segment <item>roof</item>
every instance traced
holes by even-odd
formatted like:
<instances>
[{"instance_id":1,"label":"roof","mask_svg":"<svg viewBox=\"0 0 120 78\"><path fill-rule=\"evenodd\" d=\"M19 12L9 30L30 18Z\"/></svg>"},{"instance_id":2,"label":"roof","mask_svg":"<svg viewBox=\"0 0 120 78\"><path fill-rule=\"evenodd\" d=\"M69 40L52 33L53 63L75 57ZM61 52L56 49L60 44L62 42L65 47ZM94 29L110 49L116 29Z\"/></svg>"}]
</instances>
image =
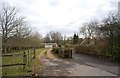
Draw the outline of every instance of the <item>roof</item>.
<instances>
[{"instance_id":1,"label":"roof","mask_svg":"<svg viewBox=\"0 0 120 78\"><path fill-rule=\"evenodd\" d=\"M45 45L57 45L57 43L42 43Z\"/></svg>"}]
</instances>

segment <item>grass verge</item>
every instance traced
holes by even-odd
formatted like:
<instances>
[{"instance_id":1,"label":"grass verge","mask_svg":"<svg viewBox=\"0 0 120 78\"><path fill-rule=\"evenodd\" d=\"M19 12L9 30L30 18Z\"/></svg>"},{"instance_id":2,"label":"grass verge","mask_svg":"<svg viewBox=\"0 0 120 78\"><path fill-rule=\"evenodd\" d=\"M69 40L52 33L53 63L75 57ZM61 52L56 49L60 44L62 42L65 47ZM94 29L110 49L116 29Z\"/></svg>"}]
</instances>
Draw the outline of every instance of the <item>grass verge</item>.
<instances>
[{"instance_id":1,"label":"grass verge","mask_svg":"<svg viewBox=\"0 0 120 78\"><path fill-rule=\"evenodd\" d=\"M42 52L47 49L44 48L42 49L37 49L36 52L36 57L33 63L32 68L32 72L28 74L31 74L29 75L41 76L43 73L43 65L40 60L40 56L41 52Z\"/></svg>"}]
</instances>

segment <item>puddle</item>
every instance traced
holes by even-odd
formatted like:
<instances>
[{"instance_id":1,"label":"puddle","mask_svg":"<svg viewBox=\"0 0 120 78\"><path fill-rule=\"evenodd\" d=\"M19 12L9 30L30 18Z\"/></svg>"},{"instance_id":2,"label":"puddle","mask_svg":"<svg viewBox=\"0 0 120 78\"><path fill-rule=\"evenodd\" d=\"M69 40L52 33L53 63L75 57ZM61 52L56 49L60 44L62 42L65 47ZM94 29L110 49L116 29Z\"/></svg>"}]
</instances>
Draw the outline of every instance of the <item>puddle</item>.
<instances>
[{"instance_id":1,"label":"puddle","mask_svg":"<svg viewBox=\"0 0 120 78\"><path fill-rule=\"evenodd\" d=\"M61 70L54 70L55 72L59 72Z\"/></svg>"},{"instance_id":2,"label":"puddle","mask_svg":"<svg viewBox=\"0 0 120 78\"><path fill-rule=\"evenodd\" d=\"M58 64L57 63L53 63L48 61L44 63L46 64L44 65L49 66L58 66Z\"/></svg>"},{"instance_id":3,"label":"puddle","mask_svg":"<svg viewBox=\"0 0 120 78\"><path fill-rule=\"evenodd\" d=\"M53 59L52 61L56 62L60 62L62 60L58 59Z\"/></svg>"}]
</instances>

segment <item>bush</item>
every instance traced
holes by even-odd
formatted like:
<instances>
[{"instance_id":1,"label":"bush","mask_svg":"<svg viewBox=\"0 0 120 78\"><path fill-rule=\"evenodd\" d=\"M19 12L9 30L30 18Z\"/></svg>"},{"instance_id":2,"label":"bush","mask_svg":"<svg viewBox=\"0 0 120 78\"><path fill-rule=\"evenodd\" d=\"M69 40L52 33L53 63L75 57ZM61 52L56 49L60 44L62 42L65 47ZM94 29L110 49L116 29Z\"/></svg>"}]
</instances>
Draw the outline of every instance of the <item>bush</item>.
<instances>
[{"instance_id":1,"label":"bush","mask_svg":"<svg viewBox=\"0 0 120 78\"><path fill-rule=\"evenodd\" d=\"M109 58L110 59L116 61L120 61L120 48L116 49L114 49L112 53L109 51L108 46L107 44L98 44L96 45L89 45L85 46L81 45L74 46L74 48L75 52L79 53L88 54L100 56Z\"/></svg>"},{"instance_id":2,"label":"bush","mask_svg":"<svg viewBox=\"0 0 120 78\"><path fill-rule=\"evenodd\" d=\"M100 55L101 54L105 54L103 55L110 54L106 52L108 52L108 46L104 44L101 44L97 45L97 46L99 50Z\"/></svg>"},{"instance_id":3,"label":"bush","mask_svg":"<svg viewBox=\"0 0 120 78\"><path fill-rule=\"evenodd\" d=\"M72 55L72 48L70 48L62 47L60 51L59 52L59 56L60 56L64 58L65 58L68 57L66 58L70 57L71 59Z\"/></svg>"},{"instance_id":4,"label":"bush","mask_svg":"<svg viewBox=\"0 0 120 78\"><path fill-rule=\"evenodd\" d=\"M68 48L72 48L72 44L67 44L69 43L65 44L65 46L64 47Z\"/></svg>"},{"instance_id":5,"label":"bush","mask_svg":"<svg viewBox=\"0 0 120 78\"><path fill-rule=\"evenodd\" d=\"M53 47L52 50L52 52L58 54L58 53L60 49L60 47Z\"/></svg>"},{"instance_id":6,"label":"bush","mask_svg":"<svg viewBox=\"0 0 120 78\"><path fill-rule=\"evenodd\" d=\"M79 53L90 54L97 54L97 50L98 51L96 46L92 45L82 46L84 45L77 45L79 46L75 46L75 52Z\"/></svg>"},{"instance_id":7,"label":"bush","mask_svg":"<svg viewBox=\"0 0 120 78\"><path fill-rule=\"evenodd\" d=\"M86 46L87 52L89 54L96 55L98 51L96 46L94 45L88 45L90 46Z\"/></svg>"},{"instance_id":8,"label":"bush","mask_svg":"<svg viewBox=\"0 0 120 78\"><path fill-rule=\"evenodd\" d=\"M85 53L86 51L86 47L85 46L77 45L79 46L75 46L75 52L80 53Z\"/></svg>"},{"instance_id":9,"label":"bush","mask_svg":"<svg viewBox=\"0 0 120 78\"><path fill-rule=\"evenodd\" d=\"M112 60L116 61L120 61L120 47L118 50L114 50L114 52L112 54Z\"/></svg>"},{"instance_id":10,"label":"bush","mask_svg":"<svg viewBox=\"0 0 120 78\"><path fill-rule=\"evenodd\" d=\"M72 48L63 48L64 50L64 52L68 52L72 51Z\"/></svg>"}]
</instances>

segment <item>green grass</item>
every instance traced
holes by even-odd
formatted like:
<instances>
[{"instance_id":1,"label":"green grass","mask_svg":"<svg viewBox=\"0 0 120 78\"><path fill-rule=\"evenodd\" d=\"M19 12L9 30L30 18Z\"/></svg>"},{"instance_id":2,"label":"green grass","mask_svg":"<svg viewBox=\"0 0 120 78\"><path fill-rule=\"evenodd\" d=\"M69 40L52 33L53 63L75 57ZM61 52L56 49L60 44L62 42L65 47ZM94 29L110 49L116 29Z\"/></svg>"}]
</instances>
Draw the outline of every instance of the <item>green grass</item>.
<instances>
[{"instance_id":1,"label":"green grass","mask_svg":"<svg viewBox=\"0 0 120 78\"><path fill-rule=\"evenodd\" d=\"M39 59L39 57L40 53L44 50L48 50L44 48L40 48L42 49L36 49L36 53L35 57L36 57L33 61L34 64L35 62L35 60Z\"/></svg>"},{"instance_id":2,"label":"green grass","mask_svg":"<svg viewBox=\"0 0 120 78\"><path fill-rule=\"evenodd\" d=\"M27 71L31 69L32 64L33 64L35 59L32 60L31 58L30 64L28 67L27 65L25 69L23 69L23 66L13 66L3 67L2 70L2 75L5 76L24 76L28 74ZM6 57L2 57L2 62L3 66L5 64L11 64L22 63L23 61L23 56L18 56L20 57L16 56L4 56ZM41 51L46 50L43 48L39 48L41 49L36 49L36 57L38 58L39 55ZM24 51L18 51L13 53L11 54L23 54ZM32 56L32 54L30 54L30 59ZM30 49L29 51L31 51ZM0 68L1 70L1 66Z\"/></svg>"},{"instance_id":3,"label":"green grass","mask_svg":"<svg viewBox=\"0 0 120 78\"><path fill-rule=\"evenodd\" d=\"M47 49L43 48L40 48L42 49L36 49L36 58L39 58L39 56L41 52L42 51Z\"/></svg>"},{"instance_id":4,"label":"green grass","mask_svg":"<svg viewBox=\"0 0 120 78\"><path fill-rule=\"evenodd\" d=\"M40 56L42 52L43 52L48 49L38 49L36 50L36 57L35 60L33 61L33 64L32 64L32 72L30 74L35 74L39 76L43 75L43 72L44 70L43 69L44 69L44 65L42 63L40 59ZM44 50L44 51L43 51Z\"/></svg>"}]
</instances>

